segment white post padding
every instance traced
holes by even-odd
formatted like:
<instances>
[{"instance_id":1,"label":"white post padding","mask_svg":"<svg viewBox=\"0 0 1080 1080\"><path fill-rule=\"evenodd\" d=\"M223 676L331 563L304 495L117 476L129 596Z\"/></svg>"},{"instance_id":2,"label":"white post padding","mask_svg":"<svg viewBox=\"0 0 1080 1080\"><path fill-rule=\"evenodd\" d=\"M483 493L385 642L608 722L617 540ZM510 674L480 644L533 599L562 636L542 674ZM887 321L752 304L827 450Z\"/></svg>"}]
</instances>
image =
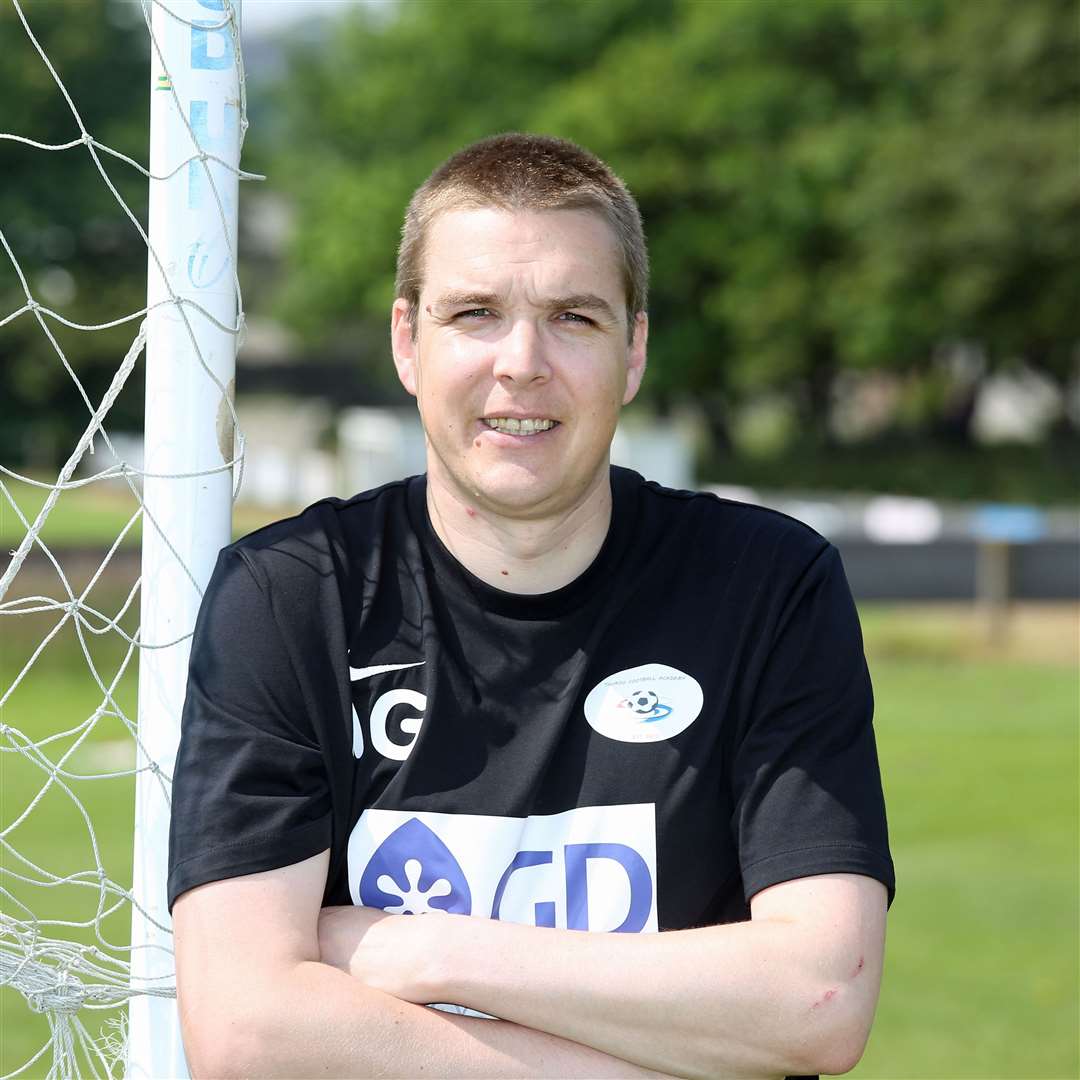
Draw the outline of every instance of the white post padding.
<instances>
[{"instance_id":1,"label":"white post padding","mask_svg":"<svg viewBox=\"0 0 1080 1080\"><path fill-rule=\"evenodd\" d=\"M144 465L145 469L138 716L139 748L136 790L131 973L127 1077L187 1077L175 1001L139 992L171 984L175 971L166 895L170 791L193 625L218 552L230 540L234 414L230 400L234 378L238 300L235 265L241 110L240 73L232 37L239 18L239 0L166 0L152 4L150 173L150 185Z\"/></svg>"}]
</instances>

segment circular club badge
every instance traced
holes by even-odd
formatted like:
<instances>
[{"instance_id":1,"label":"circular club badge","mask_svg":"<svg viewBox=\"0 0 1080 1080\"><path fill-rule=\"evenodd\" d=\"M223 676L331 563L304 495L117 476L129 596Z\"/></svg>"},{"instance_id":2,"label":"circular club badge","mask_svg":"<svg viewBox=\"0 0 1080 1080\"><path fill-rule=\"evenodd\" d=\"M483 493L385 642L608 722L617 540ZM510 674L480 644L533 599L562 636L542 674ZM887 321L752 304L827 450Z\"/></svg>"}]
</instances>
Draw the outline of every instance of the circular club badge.
<instances>
[{"instance_id":1,"label":"circular club badge","mask_svg":"<svg viewBox=\"0 0 1080 1080\"><path fill-rule=\"evenodd\" d=\"M587 721L598 733L615 740L631 743L647 743L665 740L682 732L699 716L703 705L703 693L700 685L692 676L667 665L653 663L619 671L605 678L590 691L584 703L584 710Z\"/></svg>"}]
</instances>

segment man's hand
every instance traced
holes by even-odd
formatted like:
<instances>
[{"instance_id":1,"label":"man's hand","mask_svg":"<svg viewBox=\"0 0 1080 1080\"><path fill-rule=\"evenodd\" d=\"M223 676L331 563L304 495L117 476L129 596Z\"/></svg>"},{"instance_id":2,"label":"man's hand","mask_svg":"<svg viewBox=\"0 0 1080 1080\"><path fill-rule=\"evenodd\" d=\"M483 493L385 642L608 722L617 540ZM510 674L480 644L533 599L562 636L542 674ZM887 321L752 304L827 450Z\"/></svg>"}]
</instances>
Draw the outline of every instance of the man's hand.
<instances>
[{"instance_id":1,"label":"man's hand","mask_svg":"<svg viewBox=\"0 0 1080 1080\"><path fill-rule=\"evenodd\" d=\"M439 925L463 917L439 914L407 917L385 913L377 909L351 905L322 908L318 923L318 938L321 961L345 972L362 981L367 986L408 1002L424 1004L437 999L429 975L433 970L432 962L440 950Z\"/></svg>"}]
</instances>

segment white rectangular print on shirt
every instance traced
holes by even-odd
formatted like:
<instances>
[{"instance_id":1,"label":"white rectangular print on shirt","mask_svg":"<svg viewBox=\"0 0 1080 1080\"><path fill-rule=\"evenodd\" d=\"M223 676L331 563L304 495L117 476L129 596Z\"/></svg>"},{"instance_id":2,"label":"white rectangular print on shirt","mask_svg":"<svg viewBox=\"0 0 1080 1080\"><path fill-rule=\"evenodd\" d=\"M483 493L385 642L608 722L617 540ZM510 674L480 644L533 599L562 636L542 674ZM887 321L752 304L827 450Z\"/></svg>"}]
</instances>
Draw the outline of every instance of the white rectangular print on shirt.
<instances>
[{"instance_id":1,"label":"white rectangular print on shirt","mask_svg":"<svg viewBox=\"0 0 1080 1080\"><path fill-rule=\"evenodd\" d=\"M354 903L399 914L437 912L460 913L529 925L607 932L653 932L657 931L655 805L650 803L572 809L559 814L519 817L366 809L354 827L348 843L349 890Z\"/></svg>"}]
</instances>

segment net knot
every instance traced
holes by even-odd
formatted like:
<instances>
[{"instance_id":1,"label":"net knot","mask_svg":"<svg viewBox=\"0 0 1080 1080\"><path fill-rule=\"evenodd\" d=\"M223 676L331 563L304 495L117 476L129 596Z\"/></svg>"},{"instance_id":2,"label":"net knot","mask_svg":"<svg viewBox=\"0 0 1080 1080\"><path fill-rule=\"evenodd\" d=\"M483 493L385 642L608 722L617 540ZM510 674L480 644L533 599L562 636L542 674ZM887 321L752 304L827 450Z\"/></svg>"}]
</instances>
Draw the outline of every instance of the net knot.
<instances>
[{"instance_id":1,"label":"net knot","mask_svg":"<svg viewBox=\"0 0 1080 1080\"><path fill-rule=\"evenodd\" d=\"M88 131L84 131L80 138L80 142L87 146L94 144L94 138Z\"/></svg>"},{"instance_id":2,"label":"net knot","mask_svg":"<svg viewBox=\"0 0 1080 1080\"><path fill-rule=\"evenodd\" d=\"M80 980L65 971L60 971L55 985L46 989L26 992L26 999L29 1007L33 1012L55 1015L73 1015L81 1009L87 997L87 992Z\"/></svg>"},{"instance_id":3,"label":"net knot","mask_svg":"<svg viewBox=\"0 0 1080 1080\"><path fill-rule=\"evenodd\" d=\"M28 311L33 312L38 311L42 306L39 302L32 298L27 301L26 308Z\"/></svg>"}]
</instances>

